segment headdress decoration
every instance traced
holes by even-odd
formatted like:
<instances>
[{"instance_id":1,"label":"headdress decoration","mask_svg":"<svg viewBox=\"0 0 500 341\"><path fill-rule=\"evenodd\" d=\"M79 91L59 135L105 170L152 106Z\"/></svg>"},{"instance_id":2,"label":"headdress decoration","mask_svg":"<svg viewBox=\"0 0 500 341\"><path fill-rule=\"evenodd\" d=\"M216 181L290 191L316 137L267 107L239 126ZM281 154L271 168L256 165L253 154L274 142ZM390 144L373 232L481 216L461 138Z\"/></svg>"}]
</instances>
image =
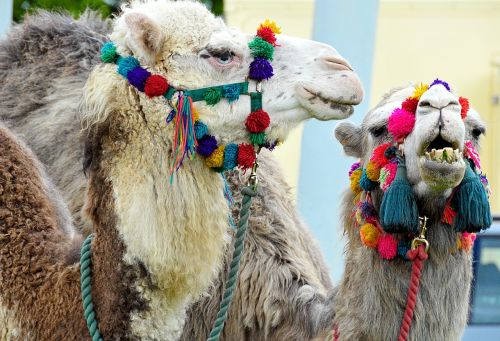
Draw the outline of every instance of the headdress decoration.
<instances>
[{"instance_id":1,"label":"headdress decoration","mask_svg":"<svg viewBox=\"0 0 500 341\"><path fill-rule=\"evenodd\" d=\"M128 80L131 85L149 97L155 97L162 96L170 102L172 109L166 119L167 124L173 122L174 126L173 153L173 159L170 169L171 181L175 172L180 168L185 158L192 159L196 153L203 157L207 166L220 172L238 167L245 169L251 168L256 158L255 148L265 147L273 150L276 142L267 140L266 131L270 124L270 118L268 113L262 109L262 94L258 91L249 93L247 81L236 83L191 90L177 89L170 85L166 78L158 74L153 74L141 66L138 60L132 56L119 56L113 42L106 42L101 50L101 60L106 63L116 63L118 73ZM226 145L220 144L214 136L210 134L208 126L202 121L192 103L203 100L209 105L215 105L225 99L230 103L239 99L239 95L248 95L251 99L251 112L244 123L249 134L249 143L242 143L238 144L230 143ZM274 21L267 20L259 26L256 37L248 44L254 59L250 65L248 78L259 82L273 77L273 68L270 63L273 59L276 38L275 34L282 33Z\"/></svg>"},{"instance_id":2,"label":"headdress decoration","mask_svg":"<svg viewBox=\"0 0 500 341\"><path fill-rule=\"evenodd\" d=\"M388 121L388 130L393 138L393 142L383 144L375 148L366 166L359 162L353 164L349 172L351 190L355 193L356 206L353 213L363 244L377 250L382 259L392 259L398 256L405 259L411 244L406 236L419 235L419 214L416 199L407 177L404 156L398 153L405 139L413 130L416 119L415 115L420 98L431 87L439 84L451 91L449 84L436 78L430 85L421 83L416 85L411 96L405 99L399 108L394 109ZM486 177L481 171L479 155L470 141L466 141L463 153L467 167L461 184L455 188L446 205L442 217L442 222L454 226L455 231L460 232L457 238L457 249L470 250L475 237L474 233L491 226L491 216L488 198L489 189ZM370 193L379 186L384 192L379 215L373 204ZM460 96L461 116L464 120L469 109L469 101Z\"/></svg>"}]
</instances>

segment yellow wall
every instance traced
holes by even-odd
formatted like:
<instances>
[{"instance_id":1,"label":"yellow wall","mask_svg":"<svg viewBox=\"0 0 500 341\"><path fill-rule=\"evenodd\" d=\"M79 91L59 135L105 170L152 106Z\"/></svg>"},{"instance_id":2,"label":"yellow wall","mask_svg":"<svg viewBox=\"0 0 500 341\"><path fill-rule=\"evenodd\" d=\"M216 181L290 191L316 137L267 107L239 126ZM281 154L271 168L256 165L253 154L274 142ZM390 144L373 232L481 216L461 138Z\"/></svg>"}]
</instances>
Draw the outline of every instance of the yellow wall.
<instances>
[{"instance_id":1,"label":"yellow wall","mask_svg":"<svg viewBox=\"0 0 500 341\"><path fill-rule=\"evenodd\" d=\"M250 33L256 32L256 27L263 21L268 18L276 21L282 28L284 34L305 38L310 38L312 33L314 0L255 0L251 1L245 0L225 0L225 14L228 25L237 27L245 32ZM288 183L292 186L294 197L296 193L299 173L300 153L301 148L302 124L292 132L287 141L282 145L276 148L274 153L281 165Z\"/></svg>"},{"instance_id":2,"label":"yellow wall","mask_svg":"<svg viewBox=\"0 0 500 341\"><path fill-rule=\"evenodd\" d=\"M447 81L463 96L469 98L472 106L478 110L488 125L488 134L483 142L482 155L483 167L490 180L494 193L492 198L493 210L500 213L500 179L499 174L500 144L500 109L492 105L494 74L497 73L496 82L500 82L500 71L493 68L493 59L500 52L500 0L482 1L477 0L461 1L422 1L384 0L380 2L373 74L371 103L375 104L384 93L393 86L406 83L412 80L429 82L438 77ZM500 91L500 83L495 87Z\"/></svg>"}]
</instances>

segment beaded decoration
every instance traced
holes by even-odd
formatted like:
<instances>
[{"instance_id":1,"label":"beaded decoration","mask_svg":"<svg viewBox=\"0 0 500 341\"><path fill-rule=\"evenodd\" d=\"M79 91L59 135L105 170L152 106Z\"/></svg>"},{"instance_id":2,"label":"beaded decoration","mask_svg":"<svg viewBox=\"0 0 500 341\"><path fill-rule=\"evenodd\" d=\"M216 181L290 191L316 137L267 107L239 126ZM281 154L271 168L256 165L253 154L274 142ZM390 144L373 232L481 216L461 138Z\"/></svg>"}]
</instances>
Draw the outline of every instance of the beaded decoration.
<instances>
[{"instance_id":1,"label":"beaded decoration","mask_svg":"<svg viewBox=\"0 0 500 341\"><path fill-rule=\"evenodd\" d=\"M440 84L450 91L449 84L441 80L437 79L429 85L421 83L416 86L412 95L404 100L400 108L395 108L388 120L388 130L393 137L393 142L380 145L374 149L370 158L365 168L361 162L354 163L349 170L350 187L355 195L354 201L357 202L353 211L353 217L358 228L361 240L364 245L377 251L381 258L388 260L398 257L406 260L412 238L411 233L390 233L384 230L380 222L379 214L373 204L370 192L379 187L385 193L395 180L398 166L402 161L398 153L398 147L411 132L414 127L416 119L415 115L420 98L430 87ZM480 179L485 189L489 191L488 182L485 175L481 173L479 154L475 149L471 141L466 141L464 147L464 158L472 162L474 172ZM475 239L475 233L461 231L457 235L457 249L469 252ZM452 225L456 215L456 210L452 207L454 192L446 204L441 221L446 224ZM464 120L469 109L469 101L461 96L458 101L461 105L461 116Z\"/></svg>"},{"instance_id":2,"label":"beaded decoration","mask_svg":"<svg viewBox=\"0 0 500 341\"><path fill-rule=\"evenodd\" d=\"M172 110L166 118L167 124L172 122L175 126L174 145L174 156L170 171L171 177L181 166L185 158L193 159L195 153L203 157L207 166L220 172L238 167L245 169L251 168L256 160L256 153L255 148L262 147L273 149L276 143L268 141L265 132L270 124L270 118L268 113L262 109L262 93L248 91L248 82L236 83L191 90L174 89L162 75L150 73L147 69L140 66L139 61L133 56L120 57L113 42L106 42L101 50L101 60L106 63L116 63L118 73L128 80L130 84L150 98L162 96L171 102ZM249 143L236 144L232 143L225 145L219 144L216 138L210 134L208 126L202 121L193 106L193 102L204 101L209 105L215 105L224 99L230 103L239 99L239 95L249 95L251 99L251 112L246 119L245 125L249 135ZM282 33L274 21L267 20L258 27L256 36L248 45L254 58L249 68L249 78L259 82L271 78L273 74L273 68L270 63L273 59L276 38L275 34Z\"/></svg>"}]
</instances>

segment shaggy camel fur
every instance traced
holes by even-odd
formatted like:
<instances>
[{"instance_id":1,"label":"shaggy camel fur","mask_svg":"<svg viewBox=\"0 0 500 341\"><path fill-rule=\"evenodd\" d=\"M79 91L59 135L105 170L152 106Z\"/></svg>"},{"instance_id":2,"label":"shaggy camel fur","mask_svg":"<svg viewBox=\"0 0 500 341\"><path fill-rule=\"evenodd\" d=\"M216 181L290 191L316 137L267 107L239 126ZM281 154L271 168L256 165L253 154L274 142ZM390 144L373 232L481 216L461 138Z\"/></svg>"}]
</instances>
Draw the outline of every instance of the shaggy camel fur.
<instances>
[{"instance_id":1,"label":"shaggy camel fur","mask_svg":"<svg viewBox=\"0 0 500 341\"><path fill-rule=\"evenodd\" d=\"M461 119L458 98L440 85L436 85L422 95L416 114L417 118L414 130L405 140L404 149L409 180L417 197L420 214L429 217L427 238L430 244L429 257L424 266L413 323L410 330L409 340L459 340L466 324L468 310L470 285L472 277L471 255L465 251L457 250L457 234L451 227L440 222L445 202L451 191L462 180L464 163L458 163L455 170L452 165L446 176L454 182L448 189L432 190L429 184L422 180L420 173L426 171L423 166L418 166L418 157L421 152L421 145L430 142L439 135L462 150L465 139L471 140L478 148L478 140L485 128L477 113L470 110L465 122ZM336 312L335 321L340 334L340 340L396 340L399 331L406 302L412 263L398 259L388 261L381 259L377 252L361 243L359 232L353 221L354 193L347 191L343 201L343 226L348 239L346 251L346 266L336 300ZM413 87L394 90L366 115L360 128L350 123L340 123L335 131L336 137L342 144L346 153L367 162L374 147L392 140L386 129L388 116L413 92ZM379 188L373 197L375 208L379 210L382 194ZM426 178L443 183L442 174L433 173ZM438 128L440 114L444 123Z\"/></svg>"},{"instance_id":2,"label":"shaggy camel fur","mask_svg":"<svg viewBox=\"0 0 500 341\"><path fill-rule=\"evenodd\" d=\"M2 109L2 116L12 128L25 135L37 154L47 166L50 172L53 167L68 172L55 173L54 179L71 206L73 215L78 218L83 201L85 181L81 171L73 168L82 163L82 135L76 131L80 125L74 118L77 114L77 103L90 67L94 63L107 26L92 16L87 16L74 23L66 17L45 13L29 18L23 26L16 27L8 40L3 43L0 49L0 78L7 80L4 84L14 84L17 88L14 94L7 85L0 89L10 100L9 111ZM288 194L288 188L281 179L275 165L265 154L261 168L262 184L261 193L255 200L252 209L255 213L250 222L250 230L247 240L250 250L243 260L241 273L244 280L240 282L224 335L224 339L259 339L280 340L284 338L303 340L319 335L329 328L333 312L331 302L324 297L331 287L325 267L317 247L297 216ZM221 284L226 276L223 270L211 292L195 305L188 315L205 317L189 320L183 335L184 339L204 339L213 320L219 303ZM16 78L23 74L35 76L30 71L33 66L53 75L60 75L51 86L17 83ZM328 118L329 110L334 113L342 111L343 107L316 95L307 100L307 106L317 106L323 118ZM33 96L33 108L23 109L20 97L14 98L15 93ZM229 180L236 196L242 175L237 170L230 175ZM33 36L37 36L45 48L34 55L30 55ZM275 96L284 100L302 101L299 95L279 93ZM357 90L348 96L355 101L360 101L362 94ZM28 58L37 58L41 65L26 64ZM337 72L326 71L328 78L336 79ZM285 70L294 66L285 64L276 70ZM75 39L72 33L85 35L82 39ZM85 224L80 218L77 222L80 228ZM349 81L356 86L356 81L343 76ZM68 53L68 49L79 52L74 54ZM79 62L79 68L75 70L73 66Z\"/></svg>"}]
</instances>

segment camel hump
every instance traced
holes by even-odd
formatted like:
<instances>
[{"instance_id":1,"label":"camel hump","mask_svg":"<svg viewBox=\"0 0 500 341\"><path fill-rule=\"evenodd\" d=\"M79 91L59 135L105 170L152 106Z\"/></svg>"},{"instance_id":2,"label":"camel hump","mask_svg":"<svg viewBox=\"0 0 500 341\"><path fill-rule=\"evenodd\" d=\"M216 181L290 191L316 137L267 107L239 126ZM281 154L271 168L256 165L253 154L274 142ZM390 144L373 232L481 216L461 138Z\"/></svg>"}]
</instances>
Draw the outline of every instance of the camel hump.
<instances>
[{"instance_id":1,"label":"camel hump","mask_svg":"<svg viewBox=\"0 0 500 341\"><path fill-rule=\"evenodd\" d=\"M62 229L66 234L70 234L70 238L75 237L72 228L70 214L61 197L49 180L41 164L24 142L0 122L0 233L8 233L21 229L25 232L58 229Z\"/></svg>"}]
</instances>

